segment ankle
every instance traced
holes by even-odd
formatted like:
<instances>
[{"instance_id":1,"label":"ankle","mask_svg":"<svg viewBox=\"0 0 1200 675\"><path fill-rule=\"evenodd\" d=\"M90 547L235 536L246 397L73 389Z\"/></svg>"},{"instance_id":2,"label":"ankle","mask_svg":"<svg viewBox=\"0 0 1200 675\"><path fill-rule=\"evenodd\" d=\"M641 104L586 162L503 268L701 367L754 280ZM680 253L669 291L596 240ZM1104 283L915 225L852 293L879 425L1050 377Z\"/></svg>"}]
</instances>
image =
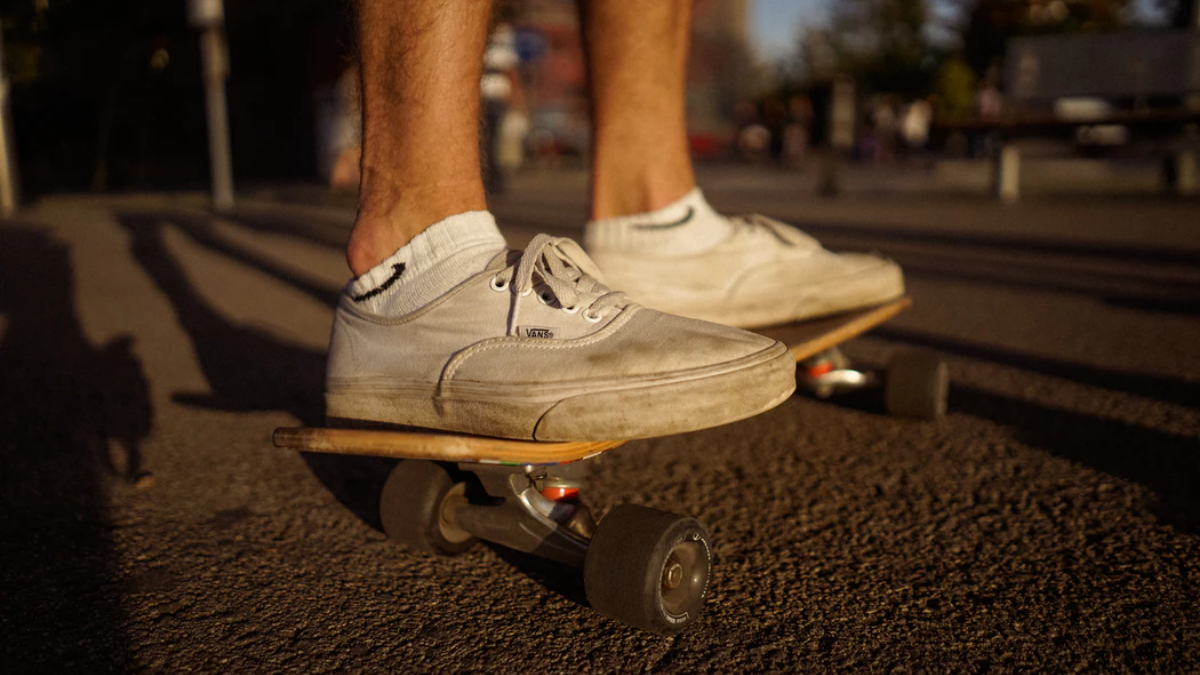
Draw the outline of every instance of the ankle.
<instances>
[{"instance_id":1,"label":"ankle","mask_svg":"<svg viewBox=\"0 0 1200 675\"><path fill-rule=\"evenodd\" d=\"M699 188L692 188L680 198L662 207L633 214L589 222L585 230L585 244L590 252L635 252L639 255L677 257L701 253L725 241L734 232L730 222L710 206Z\"/></svg>"},{"instance_id":2,"label":"ankle","mask_svg":"<svg viewBox=\"0 0 1200 675\"><path fill-rule=\"evenodd\" d=\"M474 274L481 272L506 245L492 215L485 211L471 211L452 216L436 223L359 274L345 289L346 294L364 310L377 314L395 316L414 311ZM372 258L360 263L365 266Z\"/></svg>"},{"instance_id":3,"label":"ankle","mask_svg":"<svg viewBox=\"0 0 1200 675\"><path fill-rule=\"evenodd\" d=\"M413 235L406 236L393 228L390 220L385 218L364 217L360 212L348 241L346 251L346 259L354 277L358 278L380 263L390 255L411 240Z\"/></svg>"},{"instance_id":4,"label":"ankle","mask_svg":"<svg viewBox=\"0 0 1200 675\"><path fill-rule=\"evenodd\" d=\"M664 208L679 200L695 188L695 181L689 166L686 170L640 174L633 173L623 174L618 171L595 170L593 174L591 217L593 221L647 213Z\"/></svg>"},{"instance_id":5,"label":"ankle","mask_svg":"<svg viewBox=\"0 0 1200 675\"><path fill-rule=\"evenodd\" d=\"M481 182L477 179L460 184L444 184L427 187L422 186L405 189L401 195L393 190L368 190L366 184L356 220L347 245L347 262L355 277L360 276L381 262L430 226L452 216L472 211L487 211L486 203Z\"/></svg>"}]
</instances>

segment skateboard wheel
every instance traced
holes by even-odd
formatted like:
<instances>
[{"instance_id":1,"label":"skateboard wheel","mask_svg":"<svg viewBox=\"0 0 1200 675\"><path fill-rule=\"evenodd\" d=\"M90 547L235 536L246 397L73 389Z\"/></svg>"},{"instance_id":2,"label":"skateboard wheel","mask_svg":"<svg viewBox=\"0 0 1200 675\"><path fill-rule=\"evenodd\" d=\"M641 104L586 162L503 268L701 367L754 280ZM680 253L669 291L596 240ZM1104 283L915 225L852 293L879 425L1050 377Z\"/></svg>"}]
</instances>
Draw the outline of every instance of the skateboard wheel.
<instances>
[{"instance_id":1,"label":"skateboard wheel","mask_svg":"<svg viewBox=\"0 0 1200 675\"><path fill-rule=\"evenodd\" d=\"M944 360L936 353L924 350L908 350L894 356L888 366L885 389L885 402L888 413L895 416L932 420L942 417L946 412L949 384L948 368Z\"/></svg>"},{"instance_id":2,"label":"skateboard wheel","mask_svg":"<svg viewBox=\"0 0 1200 675\"><path fill-rule=\"evenodd\" d=\"M636 505L622 505L610 512L599 524L589 546L585 563L584 576L586 595L593 608L603 614L632 626L665 636L679 632L697 618L705 600L711 565L711 551L706 528L695 519Z\"/></svg>"},{"instance_id":3,"label":"skateboard wheel","mask_svg":"<svg viewBox=\"0 0 1200 675\"><path fill-rule=\"evenodd\" d=\"M403 460L393 469L385 483L380 502L380 516L384 531L390 539L411 549L427 553L449 556L464 552L477 542L475 538L457 526L454 516L455 505L465 502L465 483L455 482L442 467L432 462L421 460Z\"/></svg>"}]
</instances>

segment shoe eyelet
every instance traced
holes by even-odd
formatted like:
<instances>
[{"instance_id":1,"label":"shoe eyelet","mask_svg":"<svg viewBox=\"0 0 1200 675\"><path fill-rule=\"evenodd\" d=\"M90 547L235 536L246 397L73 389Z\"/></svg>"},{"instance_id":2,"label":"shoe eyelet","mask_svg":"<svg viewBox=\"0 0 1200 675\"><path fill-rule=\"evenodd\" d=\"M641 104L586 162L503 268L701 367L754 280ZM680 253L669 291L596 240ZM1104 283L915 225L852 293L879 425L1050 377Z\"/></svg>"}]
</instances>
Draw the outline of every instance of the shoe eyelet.
<instances>
[{"instance_id":1,"label":"shoe eyelet","mask_svg":"<svg viewBox=\"0 0 1200 675\"><path fill-rule=\"evenodd\" d=\"M591 323L596 323L602 320L603 317L600 315L592 315L590 311L585 311L582 315L585 320Z\"/></svg>"},{"instance_id":2,"label":"shoe eyelet","mask_svg":"<svg viewBox=\"0 0 1200 675\"><path fill-rule=\"evenodd\" d=\"M499 277L493 277L490 282L490 287L493 291L500 292L506 290L509 286L509 282L499 282Z\"/></svg>"},{"instance_id":3,"label":"shoe eyelet","mask_svg":"<svg viewBox=\"0 0 1200 675\"><path fill-rule=\"evenodd\" d=\"M537 296L540 302L545 305L549 305L552 300L552 296L548 293L539 293Z\"/></svg>"},{"instance_id":4,"label":"shoe eyelet","mask_svg":"<svg viewBox=\"0 0 1200 675\"><path fill-rule=\"evenodd\" d=\"M578 312L580 308L577 306L573 306L571 307L563 307L559 309L564 312L568 314L574 314Z\"/></svg>"}]
</instances>

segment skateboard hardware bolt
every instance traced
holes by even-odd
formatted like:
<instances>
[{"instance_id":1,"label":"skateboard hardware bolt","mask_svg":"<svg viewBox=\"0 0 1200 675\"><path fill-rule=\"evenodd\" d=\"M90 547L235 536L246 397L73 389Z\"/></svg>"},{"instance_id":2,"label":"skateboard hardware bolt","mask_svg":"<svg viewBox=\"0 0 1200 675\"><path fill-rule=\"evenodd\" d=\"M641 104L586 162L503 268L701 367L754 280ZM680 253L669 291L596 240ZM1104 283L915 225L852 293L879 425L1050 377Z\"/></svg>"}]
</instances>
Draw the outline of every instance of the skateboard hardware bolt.
<instances>
[{"instance_id":1,"label":"skateboard hardware bolt","mask_svg":"<svg viewBox=\"0 0 1200 675\"><path fill-rule=\"evenodd\" d=\"M683 578L683 567L678 561L672 560L664 570L663 579L663 585L667 590L678 588Z\"/></svg>"}]
</instances>

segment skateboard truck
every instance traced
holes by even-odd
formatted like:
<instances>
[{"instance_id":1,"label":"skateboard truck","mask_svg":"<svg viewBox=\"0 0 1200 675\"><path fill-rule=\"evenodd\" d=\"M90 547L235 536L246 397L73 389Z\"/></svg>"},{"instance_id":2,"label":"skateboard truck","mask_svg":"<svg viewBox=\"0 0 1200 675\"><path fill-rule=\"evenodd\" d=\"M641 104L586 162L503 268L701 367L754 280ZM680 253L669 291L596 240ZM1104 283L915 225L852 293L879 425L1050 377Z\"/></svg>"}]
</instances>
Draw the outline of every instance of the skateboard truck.
<instances>
[{"instance_id":1,"label":"skateboard truck","mask_svg":"<svg viewBox=\"0 0 1200 675\"><path fill-rule=\"evenodd\" d=\"M675 634L696 619L706 597L712 557L706 528L695 519L637 505L622 505L612 509L598 525L578 498L582 480L587 468L586 460L550 465L498 465L473 462L447 463L411 459L401 461L389 475L381 495L380 516L388 537L410 548L438 555L462 554L480 539L582 569L586 596L595 610L630 625L663 635Z\"/></svg>"},{"instance_id":2,"label":"skateboard truck","mask_svg":"<svg viewBox=\"0 0 1200 675\"><path fill-rule=\"evenodd\" d=\"M849 361L837 346L824 350L802 361L800 365L797 383L818 399L826 399L836 394L840 394L876 385L879 379L875 373L868 371L861 371L850 367Z\"/></svg>"},{"instance_id":3,"label":"skateboard truck","mask_svg":"<svg viewBox=\"0 0 1200 675\"><path fill-rule=\"evenodd\" d=\"M540 468L534 466L516 467L469 464L458 464L459 470L474 473L489 497L500 502L488 504L459 503L455 507L455 517L458 527L478 538L579 568L584 568L591 533L579 525L582 520L577 514L587 509L577 500L579 482L547 477L541 470L541 481L537 480ZM550 483L551 487L574 491L575 500L555 500L545 496L545 488L538 490L537 482ZM577 468L569 464L559 468Z\"/></svg>"},{"instance_id":4,"label":"skateboard truck","mask_svg":"<svg viewBox=\"0 0 1200 675\"><path fill-rule=\"evenodd\" d=\"M947 405L949 377L947 365L938 354L925 350L905 350L894 354L883 373L855 369L839 347L835 346L823 350L801 361L796 384L820 400L862 389L882 387L885 407L888 413L894 416L934 420L944 416Z\"/></svg>"}]
</instances>

